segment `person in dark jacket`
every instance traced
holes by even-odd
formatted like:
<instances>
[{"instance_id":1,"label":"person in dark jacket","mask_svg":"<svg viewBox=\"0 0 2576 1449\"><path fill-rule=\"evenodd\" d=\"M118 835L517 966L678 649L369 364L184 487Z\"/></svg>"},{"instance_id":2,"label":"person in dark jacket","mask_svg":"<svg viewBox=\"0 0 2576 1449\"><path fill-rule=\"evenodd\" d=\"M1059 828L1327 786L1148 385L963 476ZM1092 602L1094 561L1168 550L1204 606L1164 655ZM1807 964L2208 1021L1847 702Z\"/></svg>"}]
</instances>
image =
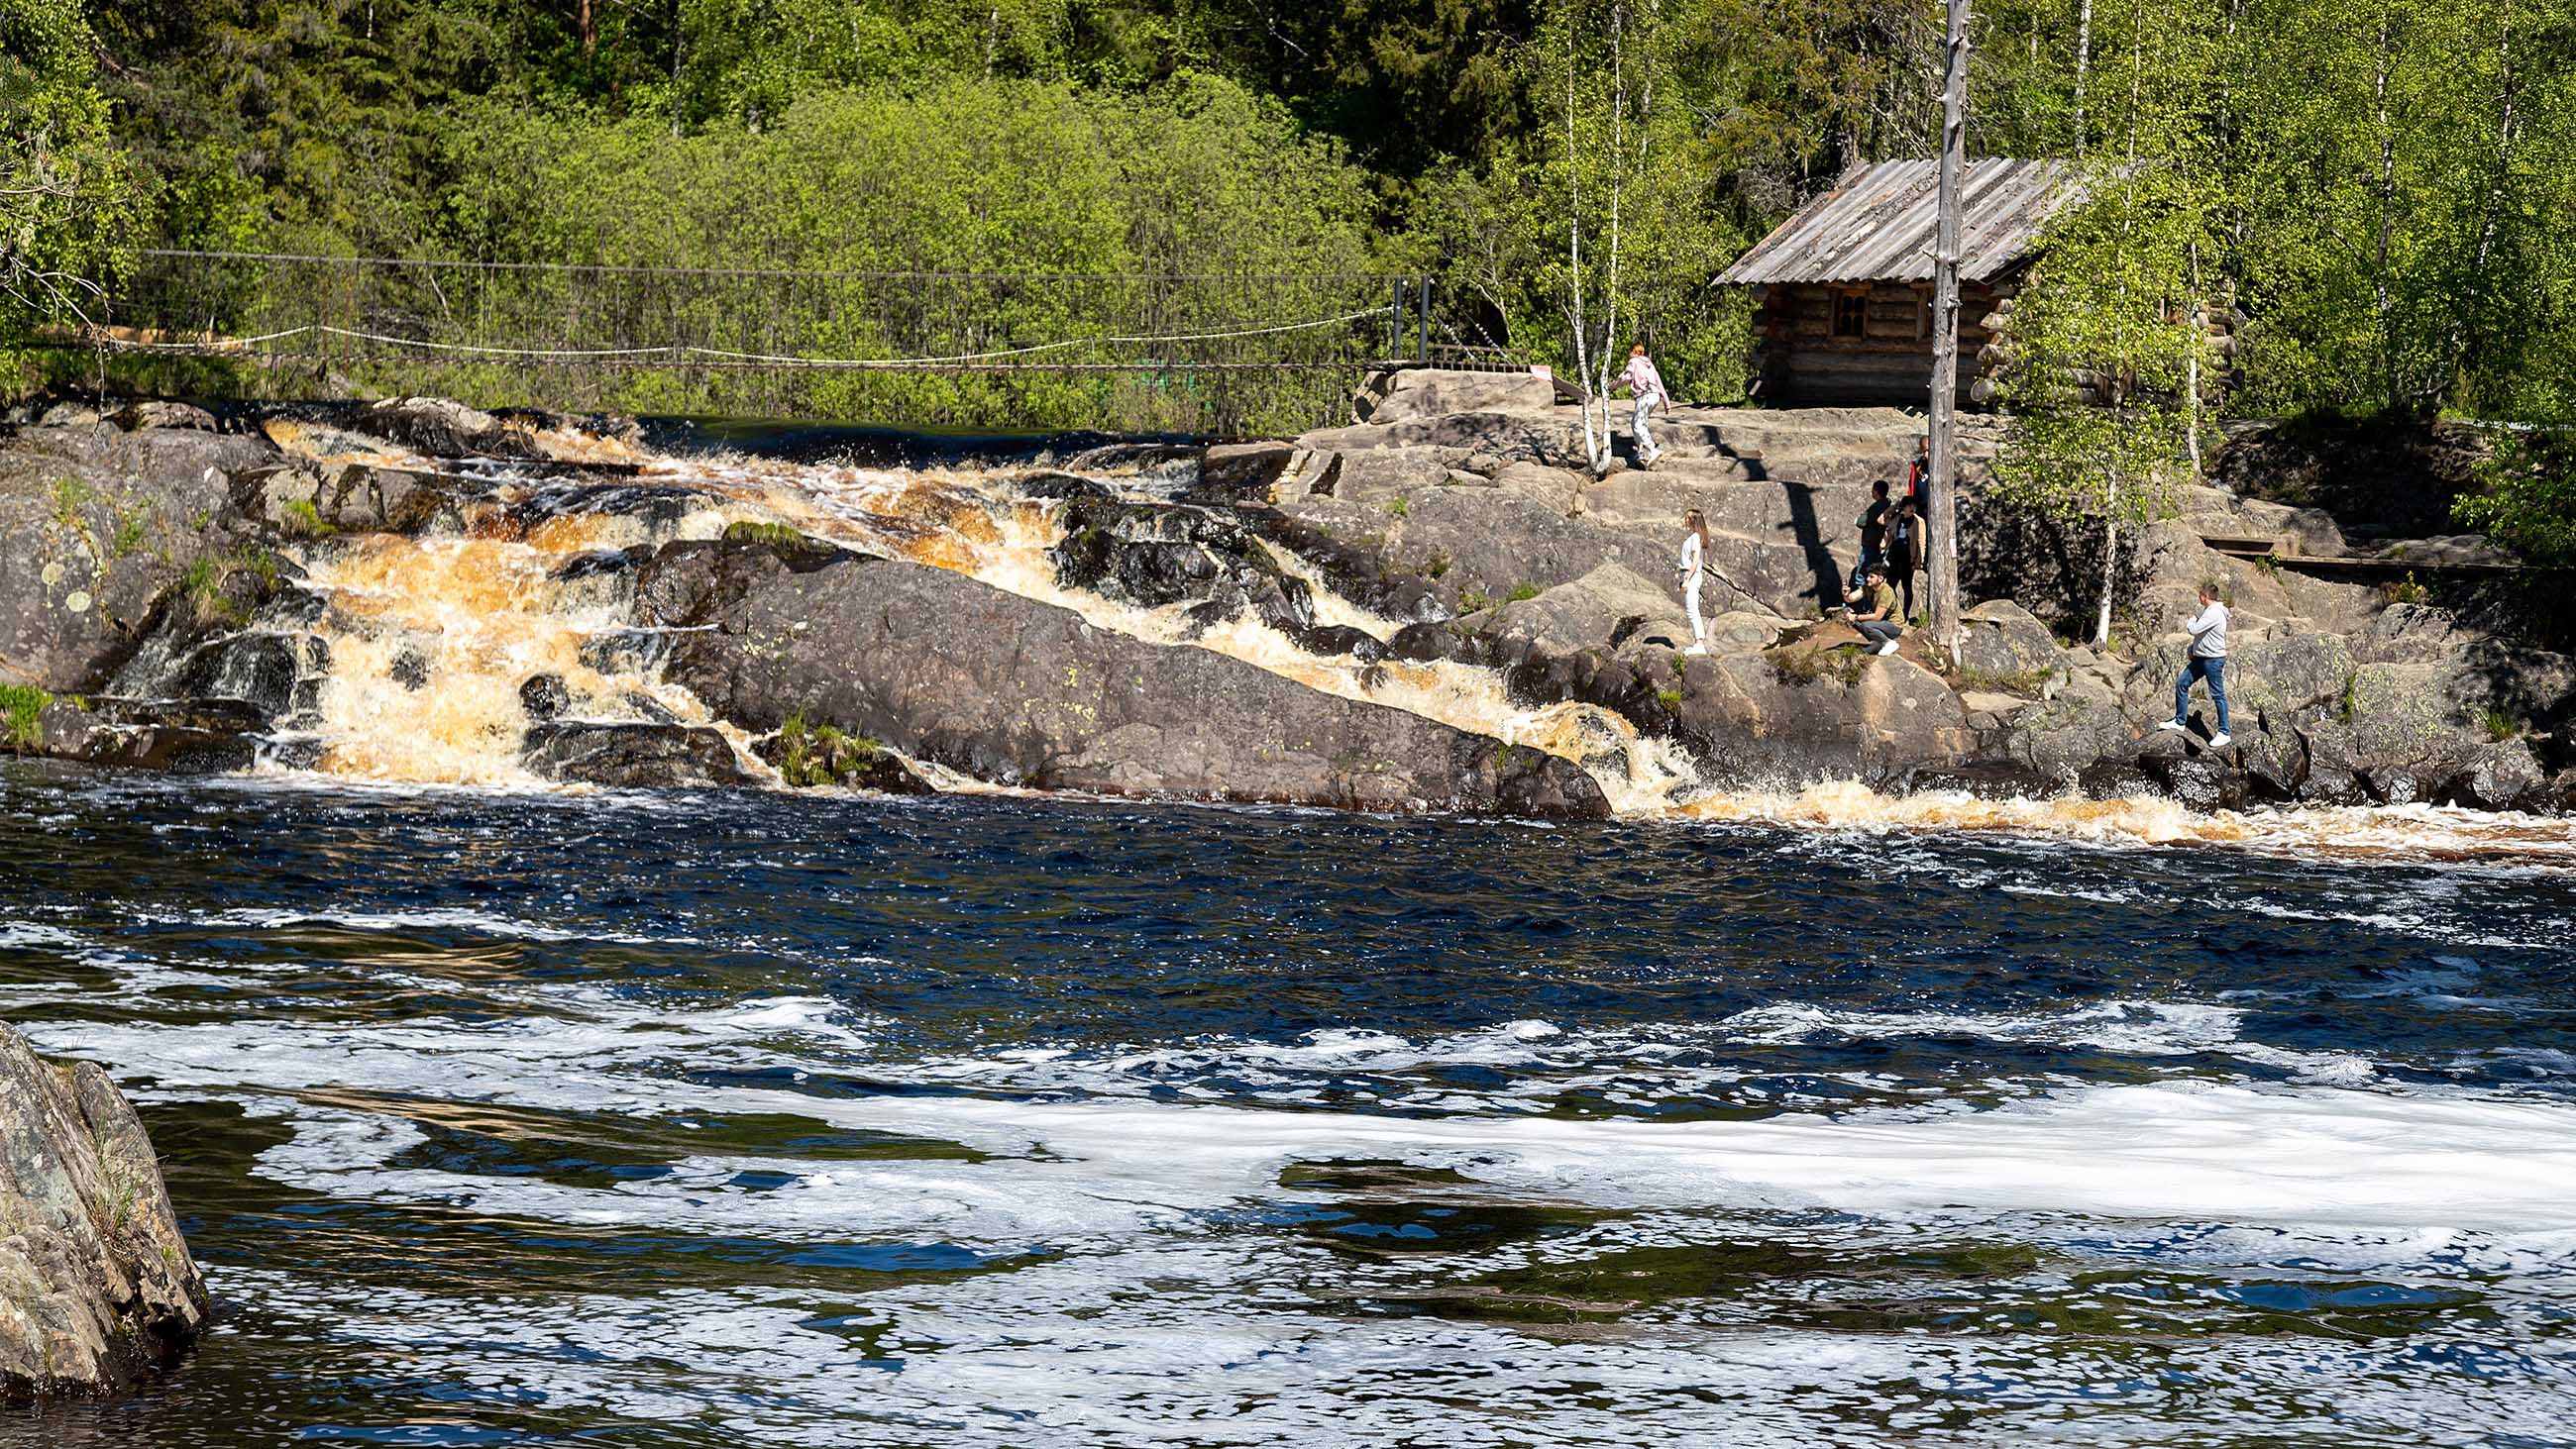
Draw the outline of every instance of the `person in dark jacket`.
<instances>
[{"instance_id":1,"label":"person in dark jacket","mask_svg":"<svg viewBox=\"0 0 2576 1449\"><path fill-rule=\"evenodd\" d=\"M1903 618L1910 621L1915 614L1914 580L1926 559L1925 532L1916 501L1910 496L1900 502L1890 523L1887 541L1886 573L1888 581L1902 596Z\"/></svg>"}]
</instances>

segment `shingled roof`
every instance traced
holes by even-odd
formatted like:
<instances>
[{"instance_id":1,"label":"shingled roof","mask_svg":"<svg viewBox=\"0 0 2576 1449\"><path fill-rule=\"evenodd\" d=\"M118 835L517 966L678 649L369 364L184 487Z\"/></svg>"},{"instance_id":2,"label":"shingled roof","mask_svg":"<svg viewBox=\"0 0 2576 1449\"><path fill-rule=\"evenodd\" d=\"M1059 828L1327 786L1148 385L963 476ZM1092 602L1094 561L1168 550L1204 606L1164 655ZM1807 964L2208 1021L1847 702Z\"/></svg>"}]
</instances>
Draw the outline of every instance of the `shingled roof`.
<instances>
[{"instance_id":1,"label":"shingled roof","mask_svg":"<svg viewBox=\"0 0 2576 1449\"><path fill-rule=\"evenodd\" d=\"M1937 161L1904 160L1854 166L1829 190L1789 218L1718 278L1720 284L1815 283L1932 280L1937 212ZM2045 223L2084 194L2081 169L2071 161L1988 158L1967 163L1963 173L1960 277L1968 281L1990 280L2029 256Z\"/></svg>"}]
</instances>

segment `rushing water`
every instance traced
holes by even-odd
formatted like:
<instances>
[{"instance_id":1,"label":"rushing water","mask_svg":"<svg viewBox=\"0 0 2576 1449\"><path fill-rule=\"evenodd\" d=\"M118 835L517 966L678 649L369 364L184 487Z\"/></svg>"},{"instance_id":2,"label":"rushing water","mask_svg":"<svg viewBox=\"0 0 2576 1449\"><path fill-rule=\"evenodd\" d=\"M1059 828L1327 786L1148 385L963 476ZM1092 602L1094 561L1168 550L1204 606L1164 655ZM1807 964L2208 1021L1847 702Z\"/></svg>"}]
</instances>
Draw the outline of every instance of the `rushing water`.
<instances>
[{"instance_id":1,"label":"rushing water","mask_svg":"<svg viewBox=\"0 0 2576 1449\"><path fill-rule=\"evenodd\" d=\"M293 1443L719 1445L2532 1445L2576 1443L2576 882L2552 860L2372 858L1757 822L1537 826L996 799L391 792L313 778L194 782L0 765L0 1010L48 1050L108 1061L145 1112L222 1320L178 1374L136 1400L0 1421L0 1444L196 1449Z\"/></svg>"}]
</instances>

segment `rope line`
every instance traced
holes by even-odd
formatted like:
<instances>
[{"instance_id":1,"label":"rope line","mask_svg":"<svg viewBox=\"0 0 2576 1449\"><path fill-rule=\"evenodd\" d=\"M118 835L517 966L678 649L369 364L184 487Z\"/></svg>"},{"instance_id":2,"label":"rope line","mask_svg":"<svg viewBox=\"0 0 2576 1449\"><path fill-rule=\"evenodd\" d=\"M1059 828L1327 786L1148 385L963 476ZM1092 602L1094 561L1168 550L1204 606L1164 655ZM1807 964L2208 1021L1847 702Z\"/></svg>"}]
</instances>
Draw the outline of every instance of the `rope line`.
<instances>
[{"instance_id":1,"label":"rope line","mask_svg":"<svg viewBox=\"0 0 2576 1449\"><path fill-rule=\"evenodd\" d=\"M793 355L742 352L691 344L599 349L529 349L453 343L375 333L328 324L310 324L250 337L194 342L159 342L120 338L98 328L91 328L91 342L106 349L141 352L239 352L257 345L308 334L329 335L392 346L495 357L537 360L559 359L580 360L693 356L735 362L841 370L889 370L980 363L1086 346L1162 345L1218 341L1316 330L1385 315L1385 308L1372 307L1328 318L1217 332L1077 338L981 352L897 359L811 358Z\"/></svg>"}]
</instances>

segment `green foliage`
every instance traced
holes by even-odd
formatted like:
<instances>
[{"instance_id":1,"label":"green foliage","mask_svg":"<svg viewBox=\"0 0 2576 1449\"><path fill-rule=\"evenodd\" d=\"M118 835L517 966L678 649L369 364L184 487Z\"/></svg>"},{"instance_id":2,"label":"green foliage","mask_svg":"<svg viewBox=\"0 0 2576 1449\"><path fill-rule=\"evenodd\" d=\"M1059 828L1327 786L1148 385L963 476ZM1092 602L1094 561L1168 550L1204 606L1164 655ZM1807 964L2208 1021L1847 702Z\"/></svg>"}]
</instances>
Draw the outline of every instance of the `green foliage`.
<instances>
[{"instance_id":1,"label":"green foliage","mask_svg":"<svg viewBox=\"0 0 2576 1449\"><path fill-rule=\"evenodd\" d=\"M1481 589L1472 587L1462 591L1459 600L1459 609L1465 613L1480 612L1493 606L1494 600Z\"/></svg>"},{"instance_id":2,"label":"green foliage","mask_svg":"<svg viewBox=\"0 0 2576 1449\"><path fill-rule=\"evenodd\" d=\"M1506 602L1519 602L1537 598L1542 591L1535 583L1523 582L1513 586L1506 596Z\"/></svg>"},{"instance_id":3,"label":"green foliage","mask_svg":"<svg viewBox=\"0 0 2576 1449\"><path fill-rule=\"evenodd\" d=\"M5 736L12 749L22 753L34 751L42 742L41 713L54 697L43 690L26 685L0 684L0 724L5 724Z\"/></svg>"},{"instance_id":4,"label":"green foliage","mask_svg":"<svg viewBox=\"0 0 2576 1449\"><path fill-rule=\"evenodd\" d=\"M2521 726L2514 718L2502 710L2490 708L2485 712L2482 722L2486 732L2492 741L2500 743L2511 739L2521 731Z\"/></svg>"},{"instance_id":5,"label":"green foliage","mask_svg":"<svg viewBox=\"0 0 2576 1449\"><path fill-rule=\"evenodd\" d=\"M1406 499L1399 495L1387 505L1387 510L1390 515L1399 518L1406 517L1410 510Z\"/></svg>"},{"instance_id":6,"label":"green foliage","mask_svg":"<svg viewBox=\"0 0 2576 1449\"><path fill-rule=\"evenodd\" d=\"M1678 713L1684 699L1683 692L1678 689L1658 689L1655 695L1658 704L1668 713Z\"/></svg>"},{"instance_id":7,"label":"green foliage","mask_svg":"<svg viewBox=\"0 0 2576 1449\"><path fill-rule=\"evenodd\" d=\"M723 537L728 542L765 544L785 548L801 548L808 540L800 530L783 523L749 520L737 520L727 525Z\"/></svg>"},{"instance_id":8,"label":"green foliage","mask_svg":"<svg viewBox=\"0 0 2576 1449\"><path fill-rule=\"evenodd\" d=\"M85 527L85 508L96 496L83 480L68 475L54 479L49 489L53 502L53 518L64 527L77 530Z\"/></svg>"},{"instance_id":9,"label":"green foliage","mask_svg":"<svg viewBox=\"0 0 2576 1449\"><path fill-rule=\"evenodd\" d=\"M2532 562L2547 565L2576 564L2576 428L2537 429L2509 434L2478 472L2479 490L2454 500L2454 515L2462 524L2485 532L2493 541Z\"/></svg>"},{"instance_id":10,"label":"green foliage","mask_svg":"<svg viewBox=\"0 0 2576 1449\"><path fill-rule=\"evenodd\" d=\"M112 540L113 556L119 558L127 557L140 546L151 518L151 511L148 505L140 508L119 508L116 512L116 525Z\"/></svg>"},{"instance_id":11,"label":"green foliage","mask_svg":"<svg viewBox=\"0 0 2576 1449\"><path fill-rule=\"evenodd\" d=\"M0 381L24 382L36 375L36 361L23 350L33 332L78 325L96 305L97 279L115 274L130 261L138 216L129 160L110 135L108 104L95 87L96 41L78 0L0 0Z\"/></svg>"},{"instance_id":12,"label":"green foliage","mask_svg":"<svg viewBox=\"0 0 2576 1449\"><path fill-rule=\"evenodd\" d=\"M2382 584L2380 591L2383 601L2389 604L2421 605L2428 602L2431 597L2431 590L2417 580L2411 569L2402 580Z\"/></svg>"},{"instance_id":13,"label":"green foliage","mask_svg":"<svg viewBox=\"0 0 2576 1449\"><path fill-rule=\"evenodd\" d=\"M885 752L881 742L830 724L813 724L801 711L787 717L773 742L777 766L785 783L794 788L849 784L862 778Z\"/></svg>"},{"instance_id":14,"label":"green foliage","mask_svg":"<svg viewBox=\"0 0 2576 1449\"><path fill-rule=\"evenodd\" d=\"M309 500L292 499L280 506L280 524L282 532L289 538L320 539L338 531L334 526L322 518L316 505Z\"/></svg>"}]
</instances>

